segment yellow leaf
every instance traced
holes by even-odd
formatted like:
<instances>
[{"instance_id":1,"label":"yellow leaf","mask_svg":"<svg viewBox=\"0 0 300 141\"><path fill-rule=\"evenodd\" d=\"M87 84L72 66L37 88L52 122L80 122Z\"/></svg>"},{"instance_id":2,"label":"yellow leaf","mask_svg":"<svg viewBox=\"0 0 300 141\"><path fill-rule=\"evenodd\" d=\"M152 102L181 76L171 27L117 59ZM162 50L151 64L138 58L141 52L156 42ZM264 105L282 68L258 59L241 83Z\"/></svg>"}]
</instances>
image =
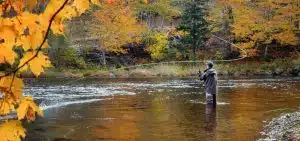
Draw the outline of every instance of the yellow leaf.
<instances>
[{"instance_id":1,"label":"yellow leaf","mask_svg":"<svg viewBox=\"0 0 300 141\"><path fill-rule=\"evenodd\" d=\"M79 13L79 15L83 13L88 9L89 5L89 0L74 0L73 5L73 7L74 5Z\"/></svg>"},{"instance_id":2,"label":"yellow leaf","mask_svg":"<svg viewBox=\"0 0 300 141\"><path fill-rule=\"evenodd\" d=\"M17 55L16 54L9 46L9 48L4 46L0 44L0 60L4 61L3 60L3 59L11 65L13 64ZM2 63L1 61L0 63Z\"/></svg>"},{"instance_id":3,"label":"yellow leaf","mask_svg":"<svg viewBox=\"0 0 300 141\"><path fill-rule=\"evenodd\" d=\"M25 134L26 130L22 125L20 121L16 120L9 120L11 121L6 121L2 124L0 126L0 141L21 141L21 138L25 138Z\"/></svg>"},{"instance_id":4,"label":"yellow leaf","mask_svg":"<svg viewBox=\"0 0 300 141\"><path fill-rule=\"evenodd\" d=\"M9 114L12 109L14 109L13 105L8 102L9 101L0 100L0 115L5 115Z\"/></svg>"},{"instance_id":5,"label":"yellow leaf","mask_svg":"<svg viewBox=\"0 0 300 141\"><path fill-rule=\"evenodd\" d=\"M21 101L17 110L17 115L19 120L21 120L25 118L25 116L28 121L33 121L35 118L35 113L36 113L40 116L44 115L43 114L43 113L40 109L34 102L32 98L33 97L26 97L22 100Z\"/></svg>"},{"instance_id":6,"label":"yellow leaf","mask_svg":"<svg viewBox=\"0 0 300 141\"><path fill-rule=\"evenodd\" d=\"M38 1L36 0L27 0L27 7L30 11L31 10L36 7Z\"/></svg>"},{"instance_id":7,"label":"yellow leaf","mask_svg":"<svg viewBox=\"0 0 300 141\"><path fill-rule=\"evenodd\" d=\"M45 9L44 13L46 17L51 17L55 12L55 10L56 12L61 5L62 7L62 5L64 1L65 0L51 0L47 5L46 9Z\"/></svg>"},{"instance_id":8,"label":"yellow leaf","mask_svg":"<svg viewBox=\"0 0 300 141\"><path fill-rule=\"evenodd\" d=\"M32 35L28 36L22 36L17 40L16 44L17 46L21 46L24 50L25 51L31 50L29 49L35 50L39 47L43 40L45 35L44 34L46 33L42 32L37 32ZM44 43L43 48L46 48L48 46L46 41L45 44Z\"/></svg>"},{"instance_id":9,"label":"yellow leaf","mask_svg":"<svg viewBox=\"0 0 300 141\"><path fill-rule=\"evenodd\" d=\"M78 15L76 11L75 7L67 5L68 6L65 6L63 10L59 13L58 14L56 20L59 21L61 20L62 21L66 19L71 19L73 17Z\"/></svg>"},{"instance_id":10,"label":"yellow leaf","mask_svg":"<svg viewBox=\"0 0 300 141\"><path fill-rule=\"evenodd\" d=\"M12 48L14 43L15 43L16 34L16 30L15 32L14 27L10 26L3 26L5 27L0 27L0 39L4 39L4 43L0 43L3 45L8 48Z\"/></svg>"},{"instance_id":11,"label":"yellow leaf","mask_svg":"<svg viewBox=\"0 0 300 141\"><path fill-rule=\"evenodd\" d=\"M36 32L32 35L30 36L31 48L33 49L37 49L39 47L43 40L45 35L45 32L43 31L38 31Z\"/></svg>"},{"instance_id":12,"label":"yellow leaf","mask_svg":"<svg viewBox=\"0 0 300 141\"><path fill-rule=\"evenodd\" d=\"M40 27L38 27L42 30L46 31L46 30L48 27L50 20L50 16L44 13L43 13L39 15L37 20L39 24Z\"/></svg>"},{"instance_id":13,"label":"yellow leaf","mask_svg":"<svg viewBox=\"0 0 300 141\"><path fill-rule=\"evenodd\" d=\"M16 100L22 97L23 90L24 86L23 80L21 78L14 76L16 77L10 76L5 76L0 79L0 88L4 89L4 91L9 91L9 92L11 91L14 96L14 97Z\"/></svg>"},{"instance_id":14,"label":"yellow leaf","mask_svg":"<svg viewBox=\"0 0 300 141\"><path fill-rule=\"evenodd\" d=\"M29 29L29 33L31 34L37 31L35 30L38 30L39 26L40 25L36 22L38 22L39 16L36 14L31 13L27 12L23 12L21 16L19 17L17 21L15 21L15 27L17 31L18 29L18 33L20 36L24 34L24 30ZM20 19L20 23L19 21Z\"/></svg>"},{"instance_id":15,"label":"yellow leaf","mask_svg":"<svg viewBox=\"0 0 300 141\"><path fill-rule=\"evenodd\" d=\"M52 30L54 34L63 34L64 32L64 24L59 21L53 21L53 23L51 27Z\"/></svg>"},{"instance_id":16,"label":"yellow leaf","mask_svg":"<svg viewBox=\"0 0 300 141\"><path fill-rule=\"evenodd\" d=\"M26 52L22 59L20 61L19 67L25 63L33 57L34 57L29 63L28 62L29 67L33 74L37 77L43 72L44 72L44 68L52 67L51 66L51 64L49 60L49 57L44 55L44 54L40 52L36 57L33 56L35 56L36 52L34 52L28 51L30 52ZM21 71L25 71L27 69L25 65L25 67L26 69L19 70Z\"/></svg>"},{"instance_id":17,"label":"yellow leaf","mask_svg":"<svg viewBox=\"0 0 300 141\"><path fill-rule=\"evenodd\" d=\"M19 46L23 46L21 47L25 50L24 51L30 50L28 49L31 49L31 41L30 36L22 36L17 40L16 45Z\"/></svg>"}]
</instances>

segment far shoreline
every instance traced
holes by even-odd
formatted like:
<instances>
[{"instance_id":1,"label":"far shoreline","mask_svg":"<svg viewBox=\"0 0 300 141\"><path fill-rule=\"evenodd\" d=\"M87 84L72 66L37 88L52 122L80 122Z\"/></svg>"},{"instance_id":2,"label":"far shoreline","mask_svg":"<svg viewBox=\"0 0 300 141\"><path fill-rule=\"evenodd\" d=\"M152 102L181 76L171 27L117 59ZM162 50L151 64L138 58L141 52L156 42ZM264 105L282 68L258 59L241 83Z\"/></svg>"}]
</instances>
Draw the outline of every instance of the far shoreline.
<instances>
[{"instance_id":1,"label":"far shoreline","mask_svg":"<svg viewBox=\"0 0 300 141\"><path fill-rule=\"evenodd\" d=\"M197 78L199 70L205 70L205 63L196 63L190 62L188 63L167 63L152 65L140 65L128 67L124 67L116 68L112 66L108 67L99 66L91 65L85 68L77 69L79 68L56 68L54 67L46 70L45 73L41 74L40 78ZM215 68L217 72L219 77L231 77L229 78L250 77L300 77L300 59L277 59L272 62L260 61L248 61L226 62L216 63ZM27 78L36 78L31 72L22 73L22 77Z\"/></svg>"}]
</instances>

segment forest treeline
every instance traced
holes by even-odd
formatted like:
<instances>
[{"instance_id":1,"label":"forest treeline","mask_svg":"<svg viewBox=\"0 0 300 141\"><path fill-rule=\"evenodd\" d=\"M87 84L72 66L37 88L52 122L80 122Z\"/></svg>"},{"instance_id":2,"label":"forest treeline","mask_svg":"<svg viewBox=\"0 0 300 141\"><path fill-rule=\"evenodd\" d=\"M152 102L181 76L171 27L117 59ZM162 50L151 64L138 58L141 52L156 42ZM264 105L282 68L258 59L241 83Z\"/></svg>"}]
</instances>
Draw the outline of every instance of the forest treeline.
<instances>
[{"instance_id":1,"label":"forest treeline","mask_svg":"<svg viewBox=\"0 0 300 141\"><path fill-rule=\"evenodd\" d=\"M144 63L164 61L171 61L214 59L234 59L243 56L243 51L233 46L230 42L235 44L246 51L248 58L258 60L266 60L271 61L275 59L290 58L299 58L299 34L300 0L264 0L258 1L238 0L126 0L122 1L114 0L109 1L101 3L101 6L93 6L87 11L79 17L72 18L64 23L66 36L51 36L49 43L51 47L49 50L50 57L55 66L59 67L84 68L89 64L99 65L105 67L109 66L118 67ZM214 35L218 36L224 40L215 37Z\"/></svg>"}]
</instances>

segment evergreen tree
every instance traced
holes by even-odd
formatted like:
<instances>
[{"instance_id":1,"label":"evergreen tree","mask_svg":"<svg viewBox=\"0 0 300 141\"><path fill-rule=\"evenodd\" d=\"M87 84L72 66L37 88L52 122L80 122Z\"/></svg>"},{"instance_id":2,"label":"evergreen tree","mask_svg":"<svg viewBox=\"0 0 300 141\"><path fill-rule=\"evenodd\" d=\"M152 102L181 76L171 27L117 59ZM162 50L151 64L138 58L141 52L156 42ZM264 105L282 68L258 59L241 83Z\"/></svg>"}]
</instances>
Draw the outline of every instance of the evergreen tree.
<instances>
[{"instance_id":1,"label":"evergreen tree","mask_svg":"<svg viewBox=\"0 0 300 141\"><path fill-rule=\"evenodd\" d=\"M182 19L181 23L177 28L177 30L188 32L188 33L182 40L183 44L188 46L192 48L192 55L194 62L196 58L196 49L199 48L204 47L205 43L207 40L210 32L208 23L206 19L208 15L208 0L191 0L186 3L186 4L184 12L182 16Z\"/></svg>"}]
</instances>

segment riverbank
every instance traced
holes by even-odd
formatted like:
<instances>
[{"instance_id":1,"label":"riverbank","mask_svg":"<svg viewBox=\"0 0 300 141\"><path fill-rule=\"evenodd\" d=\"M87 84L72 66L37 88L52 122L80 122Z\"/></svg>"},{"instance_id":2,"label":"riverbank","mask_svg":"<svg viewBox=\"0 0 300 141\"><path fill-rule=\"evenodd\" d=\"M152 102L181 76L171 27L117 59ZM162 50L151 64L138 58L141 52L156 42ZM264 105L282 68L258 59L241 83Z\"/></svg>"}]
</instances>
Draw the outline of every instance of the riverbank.
<instances>
[{"instance_id":1,"label":"riverbank","mask_svg":"<svg viewBox=\"0 0 300 141\"><path fill-rule=\"evenodd\" d=\"M46 73L42 74L41 77L68 78L80 78L84 77L91 78L148 78L162 77L164 78L179 77L177 78L186 77L196 77L199 70L205 70L205 64L203 63L184 62L180 63L175 62L175 63L170 62L170 63L155 64L147 65L139 65L135 67L127 68L110 69L110 71L107 70L109 69L93 68L90 67L86 69L69 69L53 68L46 71ZM300 76L300 59L296 60L286 59L279 60L275 60L271 62L246 61L228 62L216 62L215 68L217 71L219 76L231 77L254 76L282 76L287 77L296 76ZM33 77L32 73L27 73L22 75L25 77Z\"/></svg>"}]
</instances>

